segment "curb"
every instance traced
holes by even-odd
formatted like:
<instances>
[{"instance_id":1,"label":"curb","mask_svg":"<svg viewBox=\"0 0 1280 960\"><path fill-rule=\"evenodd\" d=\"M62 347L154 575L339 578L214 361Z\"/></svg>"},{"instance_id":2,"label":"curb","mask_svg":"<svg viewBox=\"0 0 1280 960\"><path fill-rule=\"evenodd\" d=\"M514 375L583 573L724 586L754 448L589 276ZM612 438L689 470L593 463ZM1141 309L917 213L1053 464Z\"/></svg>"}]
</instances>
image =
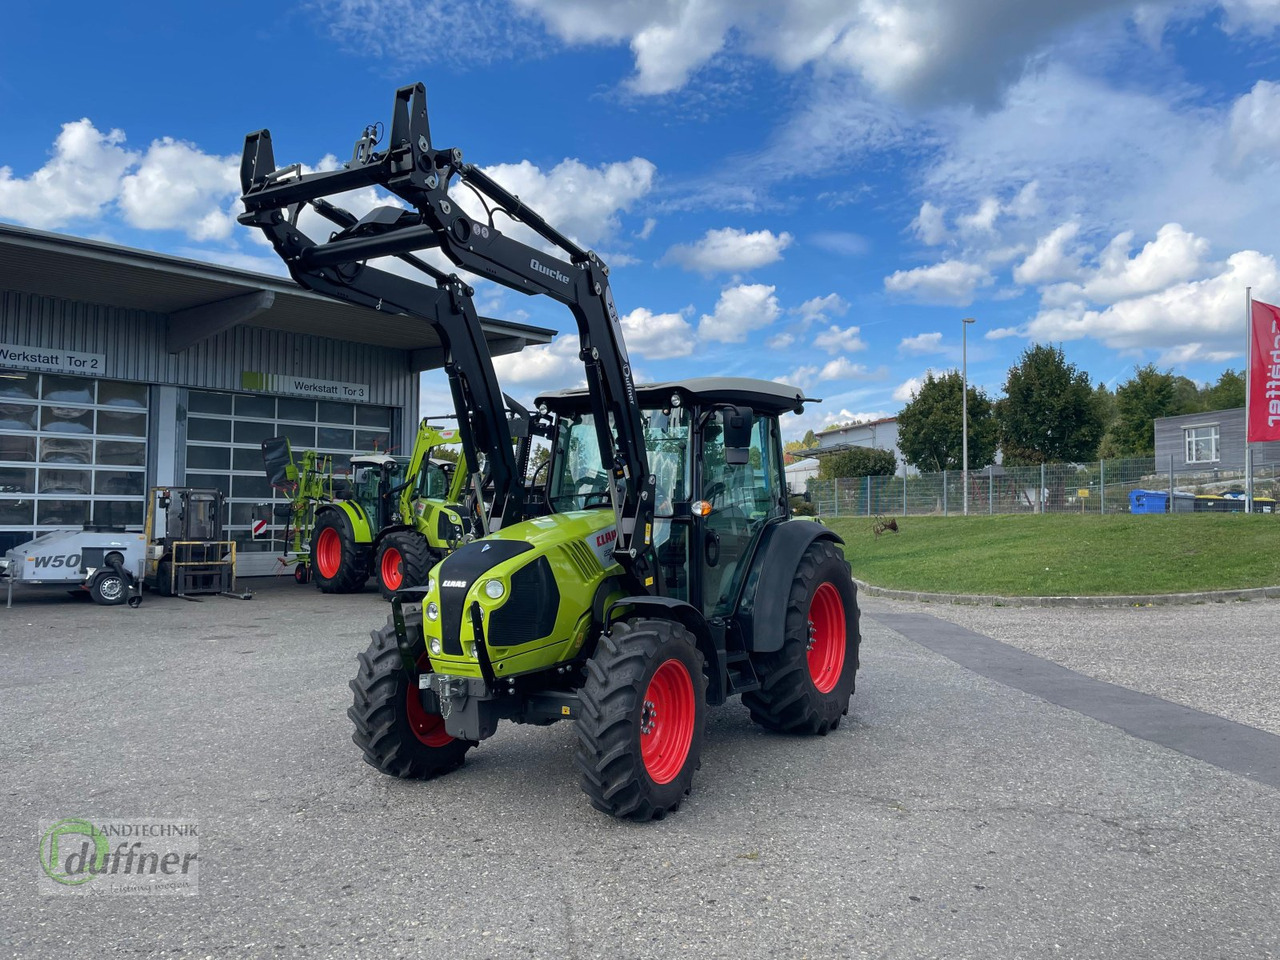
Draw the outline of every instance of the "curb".
<instances>
[{"instance_id":1,"label":"curb","mask_svg":"<svg viewBox=\"0 0 1280 960\"><path fill-rule=\"evenodd\" d=\"M927 603L986 606L1106 608L1175 605L1190 605L1216 602L1245 601L1265 599L1280 599L1280 586L1232 590L1171 594L1112 596L1073 596L1009 597L982 595L933 593L876 587L855 578L855 582L860 592L868 596Z\"/></svg>"}]
</instances>

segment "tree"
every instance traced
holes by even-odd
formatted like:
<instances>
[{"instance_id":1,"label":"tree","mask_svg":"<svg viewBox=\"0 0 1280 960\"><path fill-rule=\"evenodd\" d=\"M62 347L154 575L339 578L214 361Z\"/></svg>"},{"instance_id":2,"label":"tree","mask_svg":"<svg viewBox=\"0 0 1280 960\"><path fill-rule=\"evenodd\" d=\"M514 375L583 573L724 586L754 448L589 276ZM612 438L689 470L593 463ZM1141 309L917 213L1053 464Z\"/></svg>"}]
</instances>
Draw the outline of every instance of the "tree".
<instances>
[{"instance_id":1,"label":"tree","mask_svg":"<svg viewBox=\"0 0 1280 960\"><path fill-rule=\"evenodd\" d=\"M1201 391L1202 410L1223 410L1245 406L1245 379L1242 372L1227 368L1220 376L1216 384Z\"/></svg>"},{"instance_id":2,"label":"tree","mask_svg":"<svg viewBox=\"0 0 1280 960\"><path fill-rule=\"evenodd\" d=\"M1093 459L1103 432L1100 412L1087 374L1066 361L1062 349L1050 345L1035 344L1026 350L1017 365L1010 368L1004 388L1006 396L996 404L1005 464L1027 464L1077 462Z\"/></svg>"},{"instance_id":3,"label":"tree","mask_svg":"<svg viewBox=\"0 0 1280 960\"><path fill-rule=\"evenodd\" d=\"M926 473L962 467L962 400L963 380L960 371L950 371L939 378L928 372L924 382L898 416L898 446L907 462ZM968 388L969 468L980 469L993 462L998 440L998 432L992 404L983 391L972 386Z\"/></svg>"},{"instance_id":4,"label":"tree","mask_svg":"<svg viewBox=\"0 0 1280 960\"><path fill-rule=\"evenodd\" d=\"M811 428L806 433L802 439L787 441L784 445L784 452L788 454L796 453L812 449L818 446L818 442L814 432Z\"/></svg>"},{"instance_id":5,"label":"tree","mask_svg":"<svg viewBox=\"0 0 1280 960\"><path fill-rule=\"evenodd\" d=\"M888 450L859 447L820 457L818 479L827 480L850 477L873 476L892 476L897 470L897 461L892 451Z\"/></svg>"},{"instance_id":6,"label":"tree","mask_svg":"<svg viewBox=\"0 0 1280 960\"><path fill-rule=\"evenodd\" d=\"M1107 456L1130 457L1154 456L1154 419L1184 412L1178 409L1180 400L1185 401L1185 396L1180 397L1177 380L1171 372L1159 372L1152 363L1136 369L1132 378L1117 387L1116 396L1117 419L1109 432L1104 448Z\"/></svg>"}]
</instances>

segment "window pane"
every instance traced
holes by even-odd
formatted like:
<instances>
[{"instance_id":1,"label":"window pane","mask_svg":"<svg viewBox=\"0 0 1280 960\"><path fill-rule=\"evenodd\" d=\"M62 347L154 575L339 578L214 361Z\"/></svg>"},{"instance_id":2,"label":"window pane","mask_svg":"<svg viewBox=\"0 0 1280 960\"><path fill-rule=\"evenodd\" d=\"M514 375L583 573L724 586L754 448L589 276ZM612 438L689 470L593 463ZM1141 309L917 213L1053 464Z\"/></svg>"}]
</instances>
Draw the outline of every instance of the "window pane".
<instances>
[{"instance_id":1,"label":"window pane","mask_svg":"<svg viewBox=\"0 0 1280 960\"><path fill-rule=\"evenodd\" d=\"M0 434L0 461L34 462L36 458L36 441L34 437L22 437Z\"/></svg>"},{"instance_id":2,"label":"window pane","mask_svg":"<svg viewBox=\"0 0 1280 960\"><path fill-rule=\"evenodd\" d=\"M143 384L128 383L113 381L99 381L98 401L99 405L140 409L145 409L147 405L147 387Z\"/></svg>"},{"instance_id":3,"label":"window pane","mask_svg":"<svg viewBox=\"0 0 1280 960\"><path fill-rule=\"evenodd\" d=\"M237 449L232 450L232 470L265 470L265 463L260 449ZM190 466L190 452L192 448L188 448L188 461Z\"/></svg>"},{"instance_id":4,"label":"window pane","mask_svg":"<svg viewBox=\"0 0 1280 960\"><path fill-rule=\"evenodd\" d=\"M140 472L113 470L99 470L94 477L95 494L102 495L129 496L144 496L144 474Z\"/></svg>"},{"instance_id":5,"label":"window pane","mask_svg":"<svg viewBox=\"0 0 1280 960\"><path fill-rule=\"evenodd\" d=\"M38 392L38 374L0 369L0 397L14 397L36 399Z\"/></svg>"},{"instance_id":6,"label":"window pane","mask_svg":"<svg viewBox=\"0 0 1280 960\"><path fill-rule=\"evenodd\" d=\"M317 443L317 448L331 448L352 449L353 443L353 431L349 429L344 429L328 427L322 427L318 428Z\"/></svg>"},{"instance_id":7,"label":"window pane","mask_svg":"<svg viewBox=\"0 0 1280 960\"><path fill-rule=\"evenodd\" d=\"M316 401L281 398L278 401L278 418L284 420L296 420L308 422L314 422L316 418Z\"/></svg>"},{"instance_id":8,"label":"window pane","mask_svg":"<svg viewBox=\"0 0 1280 960\"><path fill-rule=\"evenodd\" d=\"M145 466L145 459L146 449L144 444L125 441L98 441L97 446L97 458L96 462L100 465L137 466ZM46 444L50 441L42 441Z\"/></svg>"},{"instance_id":9,"label":"window pane","mask_svg":"<svg viewBox=\"0 0 1280 960\"><path fill-rule=\"evenodd\" d=\"M43 494L56 494L82 496L90 495L90 471L84 470L50 469L46 468L40 471L39 484L39 492Z\"/></svg>"},{"instance_id":10,"label":"window pane","mask_svg":"<svg viewBox=\"0 0 1280 960\"><path fill-rule=\"evenodd\" d=\"M37 509L37 524L48 525L79 526L89 521L90 511L90 503L86 500L43 500L38 502Z\"/></svg>"},{"instance_id":11,"label":"window pane","mask_svg":"<svg viewBox=\"0 0 1280 960\"><path fill-rule=\"evenodd\" d=\"M98 433L102 434L126 436L145 437L146 433L146 415L139 413L127 413L111 411L100 411L98 415Z\"/></svg>"},{"instance_id":12,"label":"window pane","mask_svg":"<svg viewBox=\"0 0 1280 960\"><path fill-rule=\"evenodd\" d=\"M44 374L43 379L43 385L42 394L44 399L69 403L95 403L94 392L94 381L85 379Z\"/></svg>"},{"instance_id":13,"label":"window pane","mask_svg":"<svg viewBox=\"0 0 1280 960\"><path fill-rule=\"evenodd\" d=\"M355 448L366 452L379 451L387 451L389 444L390 433L385 432L357 429L355 433Z\"/></svg>"},{"instance_id":14,"label":"window pane","mask_svg":"<svg viewBox=\"0 0 1280 960\"><path fill-rule=\"evenodd\" d=\"M0 525L13 526L13 525L33 524L34 501L27 499L10 499L0 498ZM21 543L32 538L25 534L17 542Z\"/></svg>"},{"instance_id":15,"label":"window pane","mask_svg":"<svg viewBox=\"0 0 1280 960\"><path fill-rule=\"evenodd\" d=\"M137 500L122 500L120 501L98 501L93 506L94 523L109 526L141 526L144 521L144 504Z\"/></svg>"},{"instance_id":16,"label":"window pane","mask_svg":"<svg viewBox=\"0 0 1280 960\"><path fill-rule=\"evenodd\" d=\"M190 487L219 490L225 495L229 494L230 480L225 474L194 473L189 470L186 474L186 485Z\"/></svg>"},{"instance_id":17,"label":"window pane","mask_svg":"<svg viewBox=\"0 0 1280 960\"><path fill-rule=\"evenodd\" d=\"M323 423L344 424L352 424L354 417L354 405L327 401L318 401L318 420Z\"/></svg>"},{"instance_id":18,"label":"window pane","mask_svg":"<svg viewBox=\"0 0 1280 960\"><path fill-rule=\"evenodd\" d=\"M292 447L296 452L314 447L316 440L316 431L314 427L307 427L287 424L280 427L281 435L286 436L289 440Z\"/></svg>"},{"instance_id":19,"label":"window pane","mask_svg":"<svg viewBox=\"0 0 1280 960\"><path fill-rule=\"evenodd\" d=\"M9 403L0 403L0 431L34 431L36 427L38 407L32 405Z\"/></svg>"},{"instance_id":20,"label":"window pane","mask_svg":"<svg viewBox=\"0 0 1280 960\"><path fill-rule=\"evenodd\" d=\"M230 462L230 450L226 447L215 447L188 445L186 449L187 453L186 462L187 469L208 470L225 470L229 468Z\"/></svg>"},{"instance_id":21,"label":"window pane","mask_svg":"<svg viewBox=\"0 0 1280 960\"><path fill-rule=\"evenodd\" d=\"M210 419L198 417L189 417L187 423L187 435L189 440L197 440L227 442L231 441L231 421L223 419Z\"/></svg>"},{"instance_id":22,"label":"window pane","mask_svg":"<svg viewBox=\"0 0 1280 960\"><path fill-rule=\"evenodd\" d=\"M40 462L45 463L63 463L88 464L92 462L92 442L87 439L41 438L40 443Z\"/></svg>"},{"instance_id":23,"label":"window pane","mask_svg":"<svg viewBox=\"0 0 1280 960\"><path fill-rule=\"evenodd\" d=\"M234 436L235 442L239 444L250 444L259 445L263 441L276 435L276 426L271 423L244 421L235 422Z\"/></svg>"},{"instance_id":24,"label":"window pane","mask_svg":"<svg viewBox=\"0 0 1280 960\"><path fill-rule=\"evenodd\" d=\"M235 413L237 417L275 418L276 413L274 397L266 397L241 395L235 397Z\"/></svg>"},{"instance_id":25,"label":"window pane","mask_svg":"<svg viewBox=\"0 0 1280 960\"><path fill-rule=\"evenodd\" d=\"M0 467L0 495L20 493L33 493L35 489L35 470L28 468Z\"/></svg>"},{"instance_id":26,"label":"window pane","mask_svg":"<svg viewBox=\"0 0 1280 960\"><path fill-rule=\"evenodd\" d=\"M360 405L356 407L356 424L362 426L390 428L391 424L391 410L385 407L367 406Z\"/></svg>"},{"instance_id":27,"label":"window pane","mask_svg":"<svg viewBox=\"0 0 1280 960\"><path fill-rule=\"evenodd\" d=\"M231 495L237 499L251 499L259 501L266 501L272 499L272 490L264 473L261 477L237 476L233 477Z\"/></svg>"},{"instance_id":28,"label":"window pane","mask_svg":"<svg viewBox=\"0 0 1280 960\"><path fill-rule=\"evenodd\" d=\"M75 434L93 434L93 411L73 407L45 406L41 410L41 430L48 432Z\"/></svg>"},{"instance_id":29,"label":"window pane","mask_svg":"<svg viewBox=\"0 0 1280 960\"><path fill-rule=\"evenodd\" d=\"M232 412L232 395L199 391L190 391L188 395L188 412L206 413L230 416Z\"/></svg>"}]
</instances>

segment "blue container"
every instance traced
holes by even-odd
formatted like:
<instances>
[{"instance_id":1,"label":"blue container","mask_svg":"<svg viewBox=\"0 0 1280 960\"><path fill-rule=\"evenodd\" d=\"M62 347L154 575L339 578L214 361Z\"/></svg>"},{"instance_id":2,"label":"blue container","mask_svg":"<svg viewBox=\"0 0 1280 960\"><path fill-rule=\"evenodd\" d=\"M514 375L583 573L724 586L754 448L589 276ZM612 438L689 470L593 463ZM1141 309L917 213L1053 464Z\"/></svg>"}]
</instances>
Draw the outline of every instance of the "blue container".
<instances>
[{"instance_id":1,"label":"blue container","mask_svg":"<svg viewBox=\"0 0 1280 960\"><path fill-rule=\"evenodd\" d=\"M1168 512L1168 492L1136 489L1129 494L1130 504L1130 513L1135 514L1162 514Z\"/></svg>"}]
</instances>

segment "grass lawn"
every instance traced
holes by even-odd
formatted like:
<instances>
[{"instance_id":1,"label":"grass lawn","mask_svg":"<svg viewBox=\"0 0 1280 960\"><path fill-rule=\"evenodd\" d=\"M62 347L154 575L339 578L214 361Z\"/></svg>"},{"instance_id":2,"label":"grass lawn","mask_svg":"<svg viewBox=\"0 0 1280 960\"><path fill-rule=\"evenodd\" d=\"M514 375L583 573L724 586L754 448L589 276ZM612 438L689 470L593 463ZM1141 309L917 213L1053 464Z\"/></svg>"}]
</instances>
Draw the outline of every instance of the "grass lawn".
<instances>
[{"instance_id":1,"label":"grass lawn","mask_svg":"<svg viewBox=\"0 0 1280 960\"><path fill-rule=\"evenodd\" d=\"M1087 595L1172 593L1280 585L1280 515L1193 514L1189 515L1116 515L1112 516L1026 515L951 517L896 517L901 532L873 536L871 518L841 518L827 521L846 541L845 553L857 578L881 587L932 592L1022 596Z\"/></svg>"}]
</instances>

